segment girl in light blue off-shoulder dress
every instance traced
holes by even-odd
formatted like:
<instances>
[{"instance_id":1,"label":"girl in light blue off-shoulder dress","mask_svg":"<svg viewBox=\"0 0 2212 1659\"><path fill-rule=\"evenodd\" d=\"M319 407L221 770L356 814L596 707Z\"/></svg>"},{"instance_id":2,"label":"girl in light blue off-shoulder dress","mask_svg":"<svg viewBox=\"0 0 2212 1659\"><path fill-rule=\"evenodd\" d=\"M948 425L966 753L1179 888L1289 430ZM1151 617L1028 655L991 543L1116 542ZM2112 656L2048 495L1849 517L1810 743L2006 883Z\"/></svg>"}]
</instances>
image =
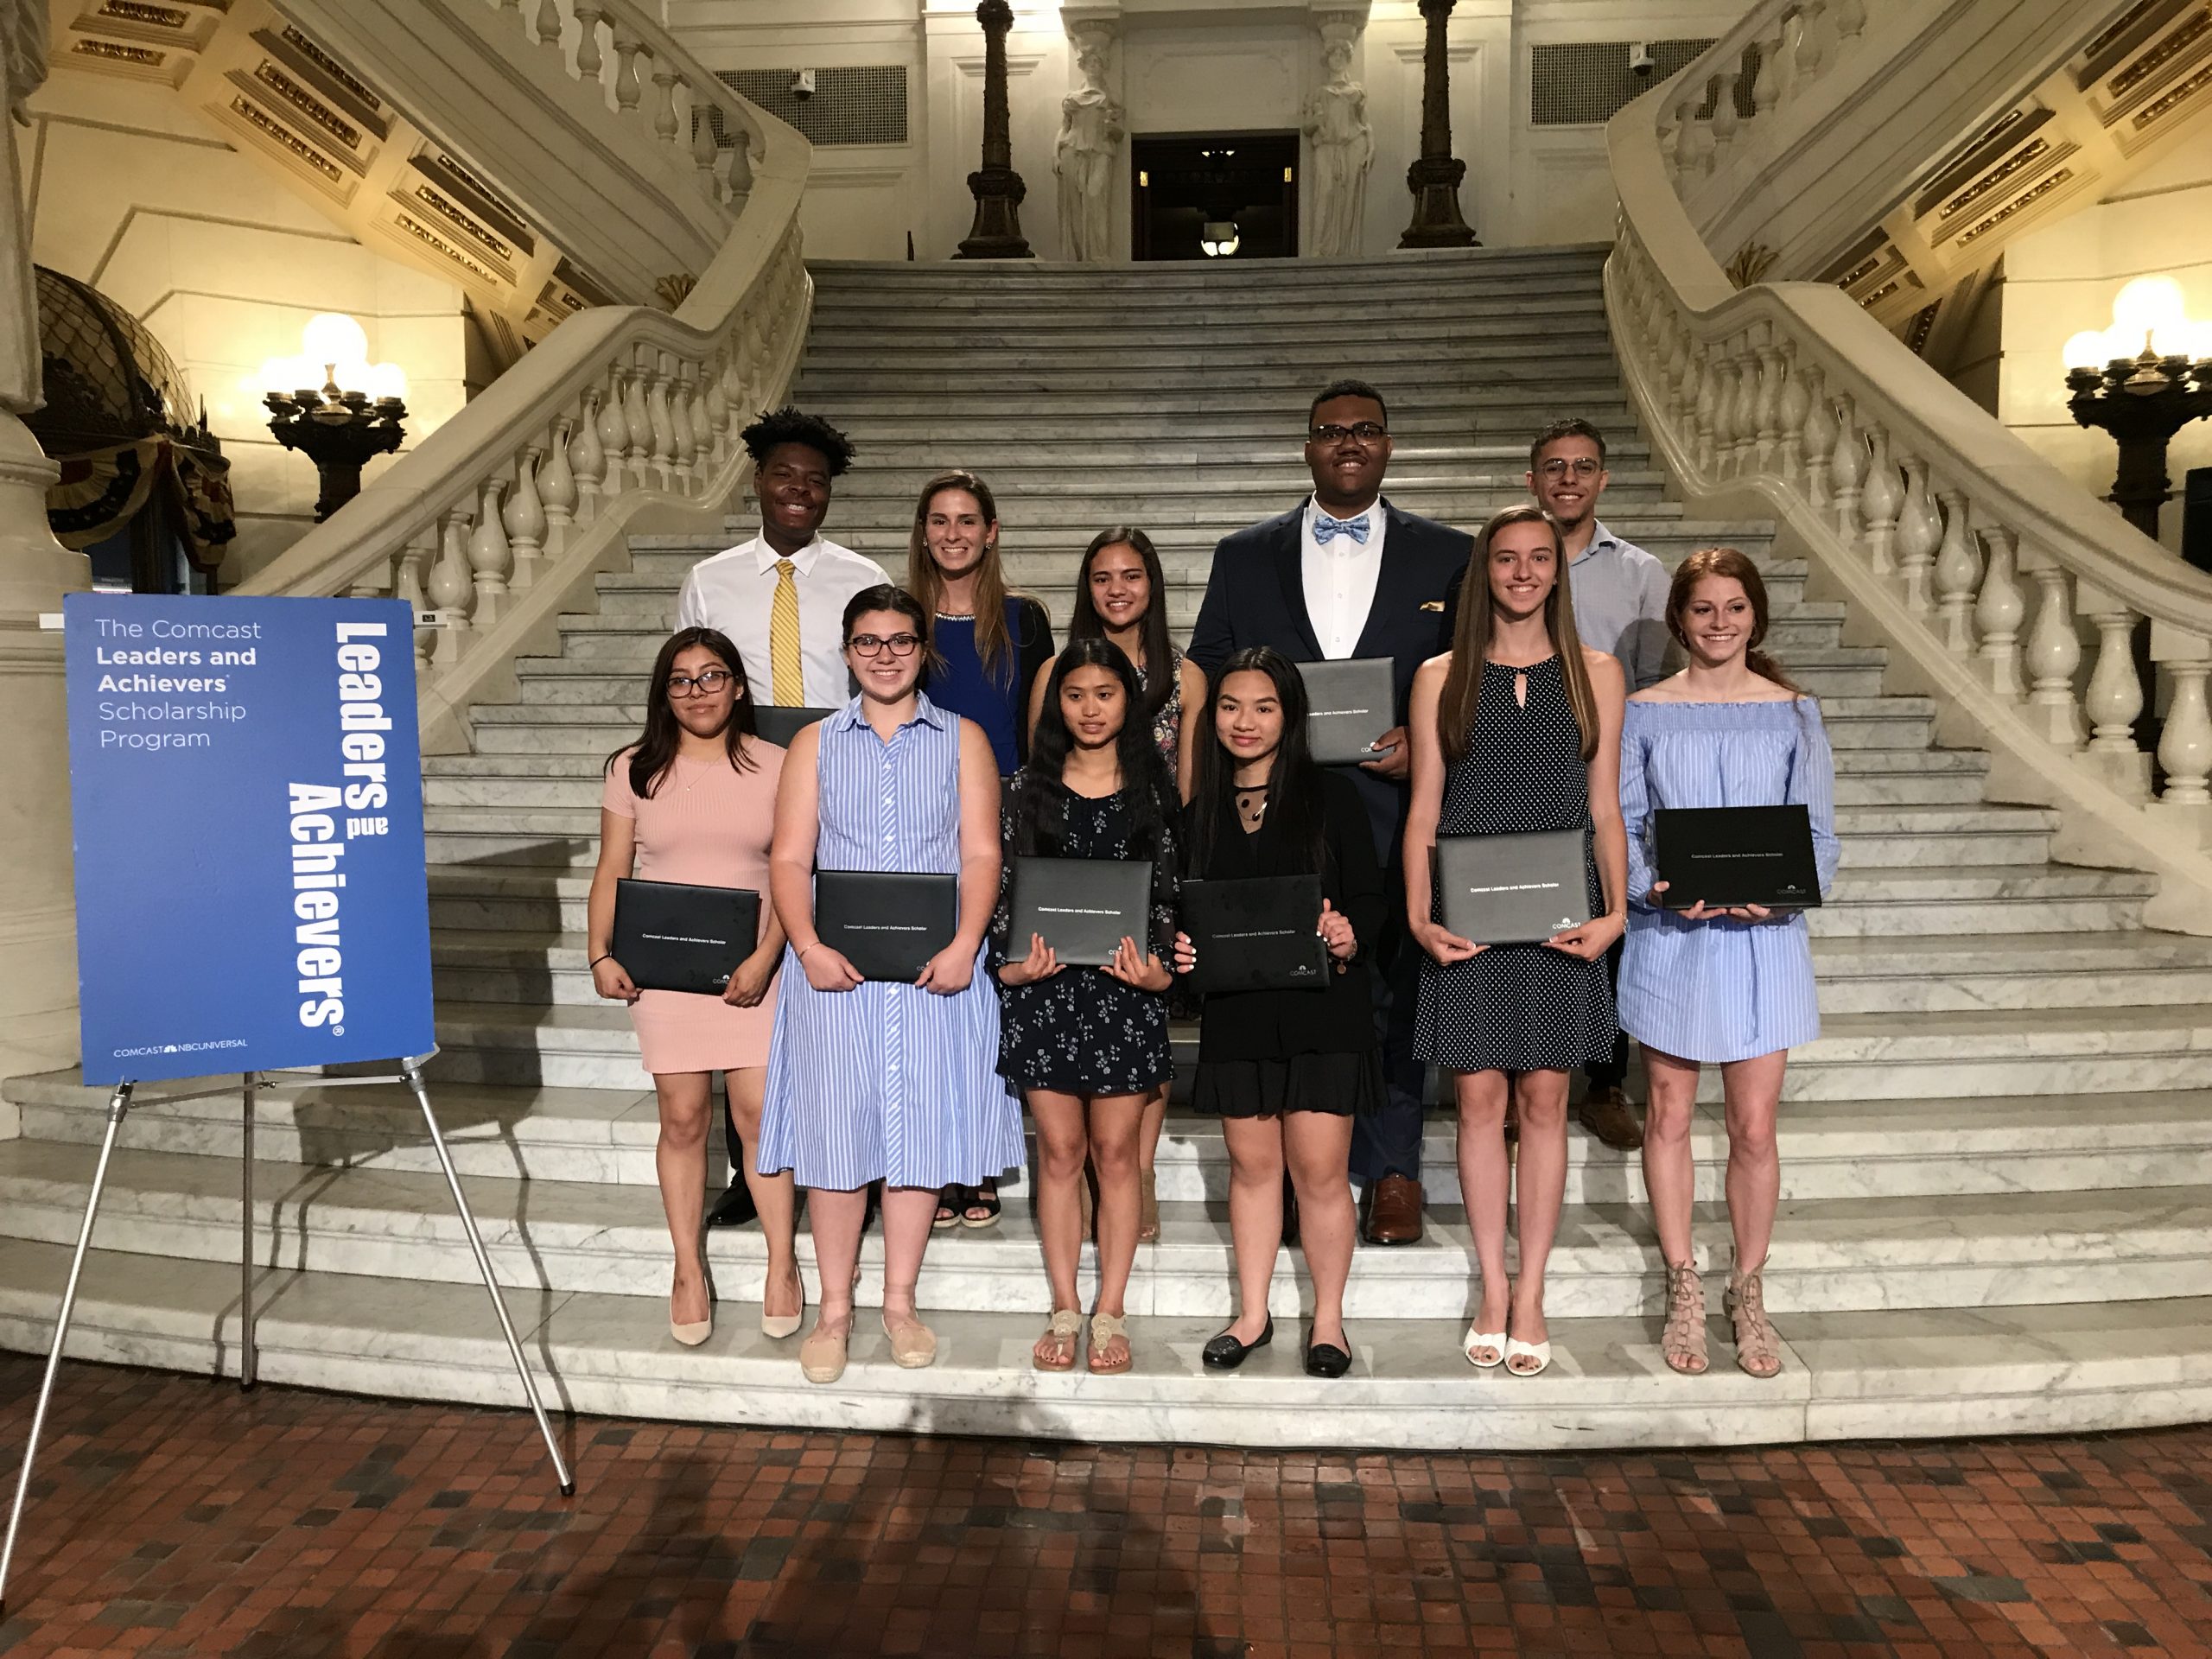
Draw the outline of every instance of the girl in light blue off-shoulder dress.
<instances>
[{"instance_id":1,"label":"girl in light blue off-shoulder dress","mask_svg":"<svg viewBox=\"0 0 2212 1659\"><path fill-rule=\"evenodd\" d=\"M1722 1067L1729 1147L1727 1192L1736 1258L1727 1299L1740 1369L1762 1378L1780 1370L1779 1344L1764 1314L1761 1279L1779 1195L1774 1124L1789 1049L1819 1035L1819 1014L1806 917L1751 907L1665 909L1649 848L1656 809L1803 804L1809 810L1821 891L1827 892L1837 866L1832 755L1818 709L1758 648L1769 616L1758 569L1736 550L1710 549L1692 555L1675 573L1667 607L1667 623L1688 658L1685 671L1628 701L1623 726L1620 794L1628 846L1629 918L1618 1001L1619 1023L1644 1050L1649 1094L1643 1166L1669 1275L1669 1309L1662 1350L1673 1370L1695 1375L1707 1369L1703 1297L1694 1263L1691 1225L1694 1182L1689 1137L1700 1067Z\"/></svg>"}]
</instances>

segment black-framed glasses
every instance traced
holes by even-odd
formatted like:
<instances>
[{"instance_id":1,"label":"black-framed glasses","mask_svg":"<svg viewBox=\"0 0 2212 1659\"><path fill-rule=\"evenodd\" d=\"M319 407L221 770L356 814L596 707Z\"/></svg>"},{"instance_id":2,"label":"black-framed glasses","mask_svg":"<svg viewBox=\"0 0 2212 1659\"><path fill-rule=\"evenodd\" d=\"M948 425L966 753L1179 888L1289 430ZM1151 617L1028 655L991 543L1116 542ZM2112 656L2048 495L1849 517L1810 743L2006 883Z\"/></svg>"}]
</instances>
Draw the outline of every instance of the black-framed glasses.
<instances>
[{"instance_id":1,"label":"black-framed glasses","mask_svg":"<svg viewBox=\"0 0 2212 1659\"><path fill-rule=\"evenodd\" d=\"M672 674L668 678L667 688L670 696L688 697L696 695L713 696L732 683L734 677L730 671L723 669L715 669L703 671L696 675Z\"/></svg>"},{"instance_id":2,"label":"black-framed glasses","mask_svg":"<svg viewBox=\"0 0 2212 1659\"><path fill-rule=\"evenodd\" d=\"M1310 429L1310 440L1324 444L1338 443L1349 439L1368 446L1380 442L1388 435L1385 427L1374 422L1360 422L1349 426L1333 423L1316 426Z\"/></svg>"},{"instance_id":3,"label":"black-framed glasses","mask_svg":"<svg viewBox=\"0 0 2212 1659\"><path fill-rule=\"evenodd\" d=\"M911 632L904 632L886 637L871 634L855 634L848 640L848 647L863 658L874 658L887 649L894 658L904 658L912 656L922 643L921 636Z\"/></svg>"},{"instance_id":4,"label":"black-framed glasses","mask_svg":"<svg viewBox=\"0 0 2212 1659\"><path fill-rule=\"evenodd\" d=\"M1541 475L1554 480L1563 479L1570 474L1577 479L1588 480L1596 477L1603 468L1603 463L1595 458L1584 456L1573 458L1553 457L1543 461L1538 469Z\"/></svg>"}]
</instances>

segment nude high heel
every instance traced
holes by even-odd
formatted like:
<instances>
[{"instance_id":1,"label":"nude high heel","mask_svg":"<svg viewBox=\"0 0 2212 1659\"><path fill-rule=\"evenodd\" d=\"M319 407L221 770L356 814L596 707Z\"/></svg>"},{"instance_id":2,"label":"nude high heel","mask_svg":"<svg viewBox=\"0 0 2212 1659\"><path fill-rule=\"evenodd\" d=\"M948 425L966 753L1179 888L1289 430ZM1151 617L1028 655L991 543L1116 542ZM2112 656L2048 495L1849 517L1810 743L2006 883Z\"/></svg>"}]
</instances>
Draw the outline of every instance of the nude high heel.
<instances>
[{"instance_id":1,"label":"nude high heel","mask_svg":"<svg viewBox=\"0 0 2212 1659\"><path fill-rule=\"evenodd\" d=\"M795 1273L800 1289L799 1306L797 1313L789 1315L770 1314L766 1308L766 1286L760 1327L764 1335L772 1340L785 1339L796 1333L803 1323L806 1307L804 1277Z\"/></svg>"}]
</instances>

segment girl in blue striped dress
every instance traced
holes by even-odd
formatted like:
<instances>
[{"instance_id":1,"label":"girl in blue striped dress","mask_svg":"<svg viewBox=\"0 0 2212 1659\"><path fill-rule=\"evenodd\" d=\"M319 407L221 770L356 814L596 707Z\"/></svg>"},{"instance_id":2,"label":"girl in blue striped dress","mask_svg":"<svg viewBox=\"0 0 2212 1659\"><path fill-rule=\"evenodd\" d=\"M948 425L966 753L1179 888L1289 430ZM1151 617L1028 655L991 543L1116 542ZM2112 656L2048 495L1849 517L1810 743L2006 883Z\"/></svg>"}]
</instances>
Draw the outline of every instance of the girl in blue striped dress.
<instances>
[{"instance_id":1,"label":"girl in blue striped dress","mask_svg":"<svg viewBox=\"0 0 2212 1659\"><path fill-rule=\"evenodd\" d=\"M1694 1376L1707 1370L1703 1292L1694 1264L1691 1224L1695 1179L1689 1136L1701 1065L1722 1069L1729 1150L1726 1189L1735 1247L1727 1301L1739 1368L1758 1377L1780 1370L1779 1344L1764 1311L1761 1279L1779 1198L1775 1123L1789 1049L1818 1036L1819 1017L1806 917L1758 907L1662 909L1649 846L1655 809L1804 804L1810 811L1821 890L1828 891L1837 866L1832 755L1817 708L1758 647L1768 628L1768 599L1757 567L1732 548L1696 551L1675 573L1666 609L1666 624L1688 658L1684 671L1628 700L1622 740L1620 788L1631 899L1618 1004L1620 1023L1643 1048L1649 1095L1643 1166L1669 1276L1662 1352L1671 1369Z\"/></svg>"},{"instance_id":2,"label":"girl in blue striped dress","mask_svg":"<svg viewBox=\"0 0 2212 1659\"><path fill-rule=\"evenodd\" d=\"M971 1184L1018 1166L1024 1155L1019 1109L994 1069L1000 1045L998 995L981 966L1000 876L999 775L990 744L978 726L938 707L918 690L930 633L926 611L904 590L884 584L855 594L843 613L844 654L861 690L851 703L794 738L779 789L769 868L772 900L790 939L769 1061L759 1157L763 1171L790 1169L806 1189L823 1304L799 1355L808 1381L834 1382L845 1367L867 1186L882 1179L885 1248L882 1319L893 1359L908 1369L931 1363L936 1338L916 1317L916 1285L940 1189L951 1182ZM958 874L958 931L912 986L866 981L814 925L812 877L816 869Z\"/></svg>"}]
</instances>

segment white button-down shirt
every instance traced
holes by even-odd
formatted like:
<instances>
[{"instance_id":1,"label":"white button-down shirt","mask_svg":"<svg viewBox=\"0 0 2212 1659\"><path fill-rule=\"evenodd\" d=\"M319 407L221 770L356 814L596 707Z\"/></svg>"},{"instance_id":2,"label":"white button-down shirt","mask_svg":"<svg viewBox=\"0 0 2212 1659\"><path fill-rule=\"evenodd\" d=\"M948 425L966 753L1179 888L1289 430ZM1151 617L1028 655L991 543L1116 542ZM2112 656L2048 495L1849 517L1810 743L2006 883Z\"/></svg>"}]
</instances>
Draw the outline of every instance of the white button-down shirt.
<instances>
[{"instance_id":1,"label":"white button-down shirt","mask_svg":"<svg viewBox=\"0 0 2212 1659\"><path fill-rule=\"evenodd\" d=\"M1322 511L1310 496L1301 515L1302 588L1309 617L1324 658L1342 659L1352 657L1371 610L1378 582L1387 522L1379 497L1362 513L1350 515L1348 522L1364 518L1370 528L1364 545L1340 531L1324 546L1314 538L1314 524Z\"/></svg>"},{"instance_id":2,"label":"white button-down shirt","mask_svg":"<svg viewBox=\"0 0 2212 1659\"><path fill-rule=\"evenodd\" d=\"M737 646L753 697L761 704L773 702L770 632L779 556L762 536L702 560L690 571L681 589L675 626L703 626L720 630ZM819 536L791 556L798 600L804 705L836 709L849 698L849 676L842 649L842 613L853 594L889 580L877 563Z\"/></svg>"}]
</instances>

